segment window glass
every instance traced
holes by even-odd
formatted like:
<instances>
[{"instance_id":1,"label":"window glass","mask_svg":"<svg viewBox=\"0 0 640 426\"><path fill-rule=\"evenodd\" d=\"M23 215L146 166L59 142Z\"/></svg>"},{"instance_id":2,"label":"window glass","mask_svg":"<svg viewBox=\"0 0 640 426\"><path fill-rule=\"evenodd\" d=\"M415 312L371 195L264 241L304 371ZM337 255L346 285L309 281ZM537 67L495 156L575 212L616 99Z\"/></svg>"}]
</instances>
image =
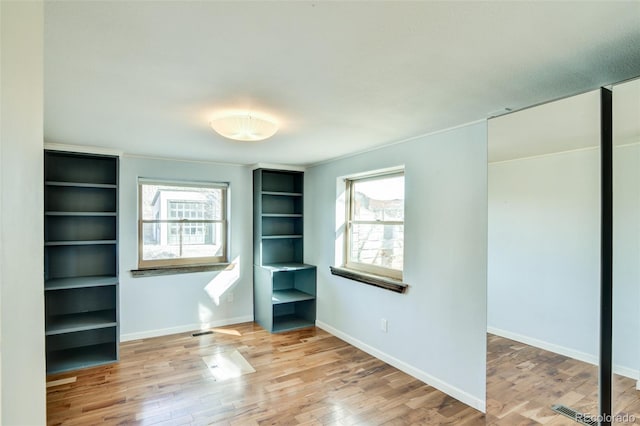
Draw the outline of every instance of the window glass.
<instances>
[{"instance_id":1,"label":"window glass","mask_svg":"<svg viewBox=\"0 0 640 426\"><path fill-rule=\"evenodd\" d=\"M180 185L141 181L139 185L141 213L139 267L174 266L213 263L226 261L226 231L227 227L226 216L226 186L218 184L198 184Z\"/></svg>"},{"instance_id":2,"label":"window glass","mask_svg":"<svg viewBox=\"0 0 640 426\"><path fill-rule=\"evenodd\" d=\"M404 239L404 174L395 172L394 174L346 180L348 197L347 222L347 245L345 266L366 272L401 279L403 267Z\"/></svg>"}]
</instances>

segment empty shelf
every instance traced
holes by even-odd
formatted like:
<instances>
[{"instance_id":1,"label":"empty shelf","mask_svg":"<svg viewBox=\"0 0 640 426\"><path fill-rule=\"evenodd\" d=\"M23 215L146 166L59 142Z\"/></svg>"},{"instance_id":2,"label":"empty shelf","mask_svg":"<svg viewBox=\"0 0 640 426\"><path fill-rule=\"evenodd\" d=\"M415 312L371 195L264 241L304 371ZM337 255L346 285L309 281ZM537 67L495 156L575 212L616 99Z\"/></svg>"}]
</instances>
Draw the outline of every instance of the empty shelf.
<instances>
[{"instance_id":1,"label":"empty shelf","mask_svg":"<svg viewBox=\"0 0 640 426\"><path fill-rule=\"evenodd\" d=\"M94 183L74 182L52 181L47 181L44 183L48 186L61 186L72 187L95 188L114 188L118 187L114 184L100 184Z\"/></svg>"},{"instance_id":2,"label":"empty shelf","mask_svg":"<svg viewBox=\"0 0 640 426\"><path fill-rule=\"evenodd\" d=\"M115 276L87 276L83 277L63 278L47 280L45 282L45 291L70 289L77 288L95 287L113 285L118 284L118 278Z\"/></svg>"},{"instance_id":3,"label":"empty shelf","mask_svg":"<svg viewBox=\"0 0 640 426\"><path fill-rule=\"evenodd\" d=\"M262 191L262 195L267 195L286 196L302 196L302 193L296 192L289 192L271 191Z\"/></svg>"},{"instance_id":4,"label":"empty shelf","mask_svg":"<svg viewBox=\"0 0 640 426\"><path fill-rule=\"evenodd\" d=\"M69 349L47 352L47 374L49 374L89 367L112 363L117 361L116 345L113 343L105 343L101 344L80 347Z\"/></svg>"},{"instance_id":5,"label":"empty shelf","mask_svg":"<svg viewBox=\"0 0 640 426\"><path fill-rule=\"evenodd\" d=\"M112 310L106 310L81 313L65 315L61 315L50 317L46 326L46 330L45 335L50 335L75 332L117 326L116 320L115 309Z\"/></svg>"},{"instance_id":6,"label":"empty shelf","mask_svg":"<svg viewBox=\"0 0 640 426\"><path fill-rule=\"evenodd\" d=\"M289 239L302 238L302 235L294 234L292 235L264 235L263 234L262 239Z\"/></svg>"},{"instance_id":7,"label":"empty shelf","mask_svg":"<svg viewBox=\"0 0 640 426\"><path fill-rule=\"evenodd\" d=\"M281 263L276 263L264 264L263 267L270 270L275 272L280 271L290 271L306 269L311 269L315 268L315 266L302 263L286 262Z\"/></svg>"},{"instance_id":8,"label":"empty shelf","mask_svg":"<svg viewBox=\"0 0 640 426\"><path fill-rule=\"evenodd\" d=\"M45 242L45 246L67 246L88 245L103 245L116 244L116 240L87 240L85 241L55 241Z\"/></svg>"},{"instance_id":9,"label":"empty shelf","mask_svg":"<svg viewBox=\"0 0 640 426\"><path fill-rule=\"evenodd\" d=\"M272 330L274 333L287 331L302 328L311 327L315 325L313 321L308 320L295 315L286 315L282 316L273 316L273 326Z\"/></svg>"},{"instance_id":10,"label":"empty shelf","mask_svg":"<svg viewBox=\"0 0 640 426\"><path fill-rule=\"evenodd\" d=\"M287 290L274 290L272 294L272 304L276 305L277 304L290 303L295 302L315 299L315 296L293 289L289 289Z\"/></svg>"},{"instance_id":11,"label":"empty shelf","mask_svg":"<svg viewBox=\"0 0 640 426\"><path fill-rule=\"evenodd\" d=\"M262 214L262 217L302 217L302 214L288 213L266 213Z\"/></svg>"},{"instance_id":12,"label":"empty shelf","mask_svg":"<svg viewBox=\"0 0 640 426\"><path fill-rule=\"evenodd\" d=\"M76 211L72 212L60 211L48 211L44 213L47 216L115 216L118 214L114 212L80 212Z\"/></svg>"}]
</instances>

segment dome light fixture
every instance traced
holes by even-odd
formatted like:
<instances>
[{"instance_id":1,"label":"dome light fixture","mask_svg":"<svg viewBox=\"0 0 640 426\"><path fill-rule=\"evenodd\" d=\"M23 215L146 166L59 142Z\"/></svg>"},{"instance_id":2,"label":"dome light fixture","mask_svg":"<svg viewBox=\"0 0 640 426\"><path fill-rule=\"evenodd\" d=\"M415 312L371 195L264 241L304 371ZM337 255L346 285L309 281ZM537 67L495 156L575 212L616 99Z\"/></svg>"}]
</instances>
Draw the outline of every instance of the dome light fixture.
<instances>
[{"instance_id":1,"label":"dome light fixture","mask_svg":"<svg viewBox=\"0 0 640 426\"><path fill-rule=\"evenodd\" d=\"M239 141L258 141L266 139L273 136L278 131L278 125L273 121L263 117L259 117L250 113L233 113L213 119L210 123L211 126L217 133L226 138Z\"/></svg>"}]
</instances>

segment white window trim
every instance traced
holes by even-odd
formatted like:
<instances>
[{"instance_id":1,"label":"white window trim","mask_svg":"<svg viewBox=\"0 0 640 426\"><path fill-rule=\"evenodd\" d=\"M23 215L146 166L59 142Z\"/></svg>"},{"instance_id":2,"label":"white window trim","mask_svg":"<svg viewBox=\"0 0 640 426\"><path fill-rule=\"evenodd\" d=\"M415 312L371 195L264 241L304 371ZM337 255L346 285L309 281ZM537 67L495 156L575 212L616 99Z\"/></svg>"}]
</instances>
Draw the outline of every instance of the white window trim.
<instances>
[{"instance_id":1,"label":"white window trim","mask_svg":"<svg viewBox=\"0 0 640 426\"><path fill-rule=\"evenodd\" d=\"M402 281L403 277L403 270L399 270L373 265L350 261L350 257L351 227L354 222L365 224L384 224L397 225L401 224L404 228L404 221L353 221L353 205L352 203L354 187L353 183L396 176L404 176L404 168L374 172L367 174L362 174L345 178L345 227L344 250L343 267L348 269L386 278Z\"/></svg>"},{"instance_id":2,"label":"white window trim","mask_svg":"<svg viewBox=\"0 0 640 426\"><path fill-rule=\"evenodd\" d=\"M221 182L185 181L173 180L163 180L143 178L138 178L138 267L139 270L163 268L187 268L197 266L227 264L228 260L229 242L228 198L229 196L229 184ZM202 223L222 223L222 245L223 251L220 256L186 258L180 259L175 259L143 260L143 224L148 223L169 223L194 222L188 219L174 220L167 219L163 220L151 219L143 219L142 216L143 209L142 204L142 189L143 185L161 185L200 188L222 189L222 202L221 211L223 216L222 219L212 220L195 220L195 222Z\"/></svg>"}]
</instances>

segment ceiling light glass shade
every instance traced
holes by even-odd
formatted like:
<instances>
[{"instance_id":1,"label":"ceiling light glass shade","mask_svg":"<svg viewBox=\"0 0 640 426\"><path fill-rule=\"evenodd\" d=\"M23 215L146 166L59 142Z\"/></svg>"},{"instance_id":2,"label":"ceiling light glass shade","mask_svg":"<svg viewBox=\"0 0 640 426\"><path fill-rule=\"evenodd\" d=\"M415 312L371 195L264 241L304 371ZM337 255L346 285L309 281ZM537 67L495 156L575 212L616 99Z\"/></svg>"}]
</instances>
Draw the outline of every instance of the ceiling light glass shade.
<instances>
[{"instance_id":1,"label":"ceiling light glass shade","mask_svg":"<svg viewBox=\"0 0 640 426\"><path fill-rule=\"evenodd\" d=\"M277 132L278 128L276 123L267 119L258 117L248 114L235 114L217 118L211 121L210 125L216 132L224 137L235 140L244 141L257 141L266 139L272 136Z\"/></svg>"}]
</instances>

